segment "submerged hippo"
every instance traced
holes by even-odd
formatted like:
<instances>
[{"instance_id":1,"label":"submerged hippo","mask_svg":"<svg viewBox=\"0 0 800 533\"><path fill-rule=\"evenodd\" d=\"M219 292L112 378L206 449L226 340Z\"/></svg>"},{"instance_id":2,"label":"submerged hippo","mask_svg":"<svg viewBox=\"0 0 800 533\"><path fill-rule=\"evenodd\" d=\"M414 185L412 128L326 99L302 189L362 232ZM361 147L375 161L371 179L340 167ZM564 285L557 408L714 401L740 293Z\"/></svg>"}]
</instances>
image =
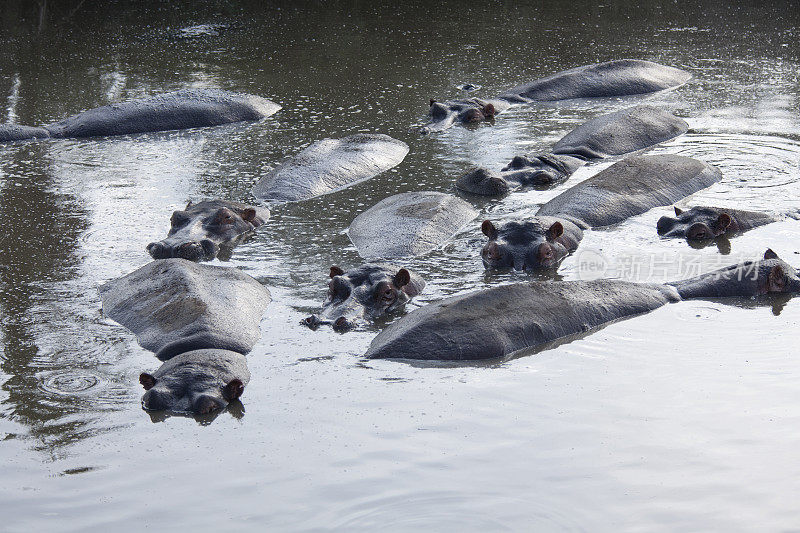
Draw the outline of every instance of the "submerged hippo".
<instances>
[{"instance_id":1,"label":"submerged hippo","mask_svg":"<svg viewBox=\"0 0 800 533\"><path fill-rule=\"evenodd\" d=\"M334 330L343 332L352 328L361 317L376 318L401 310L410 299L419 294L425 286L425 281L415 272L389 264L365 264L345 272L339 266L331 266L330 273L329 291L319 315L312 315L305 319L304 323L313 329L323 324L331 324Z\"/></svg>"},{"instance_id":2,"label":"submerged hippo","mask_svg":"<svg viewBox=\"0 0 800 533\"><path fill-rule=\"evenodd\" d=\"M482 230L489 240L482 250L482 259L486 268L549 269L556 267L564 257L575 250L583 237L582 230L615 224L659 206L669 205L718 181L722 177L719 169L699 160L675 155L633 156L615 164L557 196L541 206L536 215L523 222L510 222L498 228L490 221L483 221Z\"/></svg>"},{"instance_id":3,"label":"submerged hippo","mask_svg":"<svg viewBox=\"0 0 800 533\"><path fill-rule=\"evenodd\" d=\"M348 235L362 257L369 259L386 259L416 256L434 250L477 216L477 212L469 203L452 195L437 192L425 191L403 193L391 196L382 200L356 217L348 229Z\"/></svg>"},{"instance_id":4,"label":"submerged hippo","mask_svg":"<svg viewBox=\"0 0 800 533\"><path fill-rule=\"evenodd\" d=\"M146 248L150 255L155 259L181 258L193 261L211 261L219 254L224 258L229 258L231 249L256 228L262 225L269 219L270 213L268 209L224 200L207 200L194 204L190 201L184 210L174 211L171 218L171 227L165 240L149 243ZM220 252L225 251L224 257Z\"/></svg>"},{"instance_id":5,"label":"submerged hippo","mask_svg":"<svg viewBox=\"0 0 800 533\"><path fill-rule=\"evenodd\" d=\"M0 125L0 142L50 138L79 138L122 135L212 126L244 121L257 121L276 113L282 106L258 96L215 89L185 89L177 91L87 110L55 123L41 127L32 127L8 124Z\"/></svg>"},{"instance_id":6,"label":"submerged hippo","mask_svg":"<svg viewBox=\"0 0 800 533\"><path fill-rule=\"evenodd\" d=\"M298 154L271 171L253 187L252 192L255 197L274 203L301 201L340 190L352 185L371 178L396 166L403 161L409 150L408 144L383 134L358 134L339 139L326 139L313 143Z\"/></svg>"},{"instance_id":7,"label":"submerged hippo","mask_svg":"<svg viewBox=\"0 0 800 533\"><path fill-rule=\"evenodd\" d=\"M204 414L221 407L240 396L250 377L244 355L249 352L260 337L259 321L270 300L269 291L255 280L236 269L198 264L182 259L167 259L152 262L127 275L109 282L100 287L104 314L132 331L143 348L155 352L157 357L164 362L154 374L142 373L140 381L147 391L143 398L143 407L147 409Z\"/></svg>"},{"instance_id":8,"label":"submerged hippo","mask_svg":"<svg viewBox=\"0 0 800 533\"><path fill-rule=\"evenodd\" d=\"M432 100L429 111L430 122L421 129L422 133L447 129L457 122L472 122L490 119L507 109L510 105L540 101L554 101L579 98L613 97L646 94L676 87L685 84L692 76L683 70L643 60L623 59L573 68L511 89L494 98L486 100L474 99L450 101L441 104ZM488 105L492 105L492 113L488 114L483 111ZM479 113L471 112L473 108Z\"/></svg>"},{"instance_id":9,"label":"submerged hippo","mask_svg":"<svg viewBox=\"0 0 800 533\"><path fill-rule=\"evenodd\" d=\"M474 169L458 179L455 184L458 189L469 193L490 196L502 195L513 189L529 185L541 185L548 184L567 178L585 163L613 156L623 155L650 147L683 134L688 130L688 124L683 120L663 110L648 105L641 105L598 117L585 123L571 131L554 145L551 153L514 157L509 164L498 173L481 168Z\"/></svg>"},{"instance_id":10,"label":"submerged hippo","mask_svg":"<svg viewBox=\"0 0 800 533\"><path fill-rule=\"evenodd\" d=\"M732 296L752 297L769 293L794 293L800 291L800 281L795 270L769 249L762 260L747 262L686 280L664 284L644 284L615 280L530 282L503 286L452 297L417 309L390 325L375 337L365 355L369 358L448 360L456 361L506 358L522 350L542 349L557 341L587 332L612 321L648 312L680 299Z\"/></svg>"},{"instance_id":11,"label":"submerged hippo","mask_svg":"<svg viewBox=\"0 0 800 533\"><path fill-rule=\"evenodd\" d=\"M708 241L724 235L728 236L777 221L777 218L765 213L725 208L695 206L685 211L677 207L674 207L676 218L664 216L657 221L657 233L663 237L676 237L685 238L689 241Z\"/></svg>"}]
</instances>

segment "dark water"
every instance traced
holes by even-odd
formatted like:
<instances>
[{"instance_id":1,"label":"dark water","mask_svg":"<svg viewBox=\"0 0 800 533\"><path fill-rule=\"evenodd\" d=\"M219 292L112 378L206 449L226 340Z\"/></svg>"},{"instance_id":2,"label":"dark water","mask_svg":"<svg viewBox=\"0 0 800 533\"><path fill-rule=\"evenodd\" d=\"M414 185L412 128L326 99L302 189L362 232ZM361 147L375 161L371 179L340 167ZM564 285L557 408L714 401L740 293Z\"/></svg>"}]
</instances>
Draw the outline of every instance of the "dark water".
<instances>
[{"instance_id":1,"label":"dark water","mask_svg":"<svg viewBox=\"0 0 800 533\"><path fill-rule=\"evenodd\" d=\"M264 4L253 2L40 2L8 0L0 5L0 105L4 120L36 126L99 105L185 87L217 87L263 95L284 107L264 123L115 139L51 141L0 147L0 504L3 531L165 530L413 530L792 530L799 525L800 367L797 352L800 299L684 302L623 322L554 349L498 365L427 367L360 359L377 328L345 334L304 329L297 323L321 302L329 265L354 266L361 261L344 233L354 216L388 195L409 190L451 191L454 179L473 164L499 168L517 153L544 149L586 119L642 101L618 99L518 107L488 126L420 138L410 127L421 121L429 98L458 97L462 83L480 84L483 96L568 67L623 57L647 59L690 70L695 76L685 87L644 99L688 119L691 133L654 150L698 157L722 168L724 181L686 201L786 213L800 209L800 55L797 4L702 2L554 2L549 6L493 3L479 10L466 3L385 5L362 2ZM145 244L165 234L171 210L206 196L250 201L249 189L267 170L317 139L373 130L406 141L412 150L401 166L366 183L310 201L276 208L269 223L229 261L269 286L274 299L262 321L263 338L248 358L253 377L240 407L210 419L152 417L140 409L137 375L158 365L126 330L102 316L96 286L147 263ZM787 220L751 231L723 246L692 250L685 242L657 240L654 221L670 210L664 207L606 230L587 232L582 253L567 259L559 273L566 279L584 278L586 258L603 257L603 274L630 279L667 280L758 256L768 247L798 265L800 222ZM486 275L476 257L483 241L476 222L439 250L404 263L430 280L418 304L482 287L530 278L522 274ZM502 200L474 202L484 218L503 221L534 213L538 205L607 165L589 165L555 190L519 193Z\"/></svg>"}]
</instances>

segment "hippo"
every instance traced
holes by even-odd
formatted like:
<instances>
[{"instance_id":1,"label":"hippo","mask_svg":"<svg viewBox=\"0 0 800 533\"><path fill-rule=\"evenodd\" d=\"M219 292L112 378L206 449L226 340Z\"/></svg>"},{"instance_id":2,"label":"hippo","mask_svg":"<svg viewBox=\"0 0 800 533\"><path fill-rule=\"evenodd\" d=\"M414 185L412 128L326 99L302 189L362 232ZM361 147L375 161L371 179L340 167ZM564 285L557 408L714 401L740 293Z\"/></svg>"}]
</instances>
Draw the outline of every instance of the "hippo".
<instances>
[{"instance_id":1,"label":"hippo","mask_svg":"<svg viewBox=\"0 0 800 533\"><path fill-rule=\"evenodd\" d=\"M225 405L240 396L250 377L244 355L250 351L260 337L259 321L270 300L270 292L254 279L236 269L199 264L184 259L174 258L152 262L125 276L108 282L99 288L104 314L132 331L143 348L155 352L157 358L165 362L153 374L143 373L139 380L146 390L142 404L145 409L206 414Z\"/></svg>"},{"instance_id":2,"label":"hippo","mask_svg":"<svg viewBox=\"0 0 800 533\"><path fill-rule=\"evenodd\" d=\"M81 138L123 135L213 126L237 122L261 120L277 112L282 106L262 97L216 89L186 89L125 102L107 105L82 112L55 123L41 127L34 127L9 124L0 125L0 142L53 138Z\"/></svg>"},{"instance_id":3,"label":"hippo","mask_svg":"<svg viewBox=\"0 0 800 533\"><path fill-rule=\"evenodd\" d=\"M674 88L684 84L691 78L691 74L683 70L643 60L623 59L573 68L511 89L492 99L484 100L475 98L441 103L431 100L429 110L430 122L421 128L422 133L445 130L457 122L477 122L491 119L508 109L510 105L581 98L596 98L640 95ZM490 104L494 111L488 115L482 111ZM473 109L477 110L479 114L469 111Z\"/></svg>"},{"instance_id":4,"label":"hippo","mask_svg":"<svg viewBox=\"0 0 800 533\"><path fill-rule=\"evenodd\" d=\"M371 178L396 166L402 162L409 150L408 144L383 134L356 134L340 139L326 139L313 143L288 161L283 163L263 177L251 190L256 198L272 203L295 202L334 192Z\"/></svg>"},{"instance_id":5,"label":"hippo","mask_svg":"<svg viewBox=\"0 0 800 533\"><path fill-rule=\"evenodd\" d=\"M510 222L497 229L491 221L483 221L482 230L489 240L482 250L482 258L485 268L554 269L564 257L576 249L583 236L583 230L615 224L659 206L669 205L718 181L722 177L719 169L696 159L674 155L648 155L631 157L618 162L590 178L567 190L541 206L535 216L523 222Z\"/></svg>"},{"instance_id":6,"label":"hippo","mask_svg":"<svg viewBox=\"0 0 800 533\"><path fill-rule=\"evenodd\" d=\"M236 202L218 199L201 201L195 204L190 201L184 210L174 211L171 218L171 226L167 237L161 241L149 243L146 248L153 259L183 258L192 261L210 261L219 255L221 259L230 259L230 250L270 218L269 209Z\"/></svg>"},{"instance_id":7,"label":"hippo","mask_svg":"<svg viewBox=\"0 0 800 533\"><path fill-rule=\"evenodd\" d=\"M511 284L451 297L415 310L391 324L374 338L365 355L369 359L379 358L459 361L493 359L503 359L548 348L557 343L567 341L613 321L649 312L669 303L691 298L752 297L776 293L795 293L800 291L800 279L794 269L768 249L763 260L746 262L693 278L665 284L632 282L609 279L586 281L554 281Z\"/></svg>"},{"instance_id":8,"label":"hippo","mask_svg":"<svg viewBox=\"0 0 800 533\"><path fill-rule=\"evenodd\" d=\"M657 221L657 232L660 236L669 238L674 237L684 238L689 241L708 241L723 236L729 236L777 221L777 218L765 213L725 208L695 206L685 211L677 207L674 207L676 218L664 216Z\"/></svg>"},{"instance_id":9,"label":"hippo","mask_svg":"<svg viewBox=\"0 0 800 533\"><path fill-rule=\"evenodd\" d=\"M589 162L626 154L644 149L686 133L688 125L685 121L665 111L649 105L641 105L597 117L579 126L566 135L554 145L550 153L516 156L498 173L481 168L471 170L456 181L456 186L459 190L473 194L496 196L504 194L511 190L529 185L548 185L567 178L579 168Z\"/></svg>"},{"instance_id":10,"label":"hippo","mask_svg":"<svg viewBox=\"0 0 800 533\"><path fill-rule=\"evenodd\" d=\"M353 328L361 317L378 318L401 310L410 299L419 294L425 286L425 282L416 272L390 264L365 264L345 272L339 266L332 266L330 270L329 290L319 315L311 315L304 320L305 324L313 329L323 324L331 324L335 331L344 332Z\"/></svg>"},{"instance_id":11,"label":"hippo","mask_svg":"<svg viewBox=\"0 0 800 533\"><path fill-rule=\"evenodd\" d=\"M359 254L366 259L388 259L415 256L426 253L438 247L477 216L477 212L469 203L452 195L436 192L424 191L397 194L384 199L360 214L353 220L348 229L348 236L358 250Z\"/></svg>"},{"instance_id":12,"label":"hippo","mask_svg":"<svg viewBox=\"0 0 800 533\"><path fill-rule=\"evenodd\" d=\"M509 222L497 229L491 221L485 220L481 227L483 234L489 238L489 242L484 246L481 255L485 268L490 269L512 268L516 270L535 269L555 269L564 258L576 249L583 236L583 230L573 222L553 217L534 217L533 219L521 222Z\"/></svg>"}]
</instances>

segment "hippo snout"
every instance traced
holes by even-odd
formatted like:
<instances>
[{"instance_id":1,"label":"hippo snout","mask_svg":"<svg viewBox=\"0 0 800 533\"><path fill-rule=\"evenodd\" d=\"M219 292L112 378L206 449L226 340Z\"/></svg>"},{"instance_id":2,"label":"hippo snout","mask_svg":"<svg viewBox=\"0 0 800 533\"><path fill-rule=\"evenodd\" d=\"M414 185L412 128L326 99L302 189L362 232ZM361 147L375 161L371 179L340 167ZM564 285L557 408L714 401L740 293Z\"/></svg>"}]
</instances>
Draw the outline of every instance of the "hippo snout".
<instances>
[{"instance_id":1,"label":"hippo snout","mask_svg":"<svg viewBox=\"0 0 800 533\"><path fill-rule=\"evenodd\" d=\"M302 324L304 324L308 327L313 330L317 329L323 322L317 315L311 315L302 320Z\"/></svg>"},{"instance_id":2,"label":"hippo snout","mask_svg":"<svg viewBox=\"0 0 800 533\"><path fill-rule=\"evenodd\" d=\"M343 316L336 319L333 323L332 327L334 331L341 333L347 332L353 328L355 324L350 320Z\"/></svg>"},{"instance_id":3,"label":"hippo snout","mask_svg":"<svg viewBox=\"0 0 800 533\"><path fill-rule=\"evenodd\" d=\"M332 329L337 332L342 333L349 331L354 328L356 324L355 320L349 319L345 316L341 316L335 319L335 320L323 319L316 315L311 315L302 320L302 323L314 331L321 325L331 325Z\"/></svg>"},{"instance_id":4,"label":"hippo snout","mask_svg":"<svg viewBox=\"0 0 800 533\"><path fill-rule=\"evenodd\" d=\"M171 245L163 241L150 243L146 248L150 255L155 259L181 258L193 261L212 260L219 252L219 246L211 240L205 239L198 241L194 241L184 242L178 245Z\"/></svg>"}]
</instances>

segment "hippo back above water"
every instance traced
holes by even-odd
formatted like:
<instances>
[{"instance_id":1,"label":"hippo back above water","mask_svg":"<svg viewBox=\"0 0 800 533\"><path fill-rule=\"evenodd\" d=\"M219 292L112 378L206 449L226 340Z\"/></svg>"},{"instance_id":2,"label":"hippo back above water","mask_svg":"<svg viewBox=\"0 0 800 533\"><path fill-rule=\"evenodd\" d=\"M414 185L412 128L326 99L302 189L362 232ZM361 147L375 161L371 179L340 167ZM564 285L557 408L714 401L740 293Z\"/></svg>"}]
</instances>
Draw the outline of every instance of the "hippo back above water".
<instances>
[{"instance_id":1,"label":"hippo back above water","mask_svg":"<svg viewBox=\"0 0 800 533\"><path fill-rule=\"evenodd\" d=\"M281 109L280 105L258 96L215 89L186 89L168 93L94 108L77 114L55 123L39 128L14 125L0 125L0 142L39 138L79 138L122 135L213 126L244 121L257 121L269 116Z\"/></svg>"}]
</instances>

